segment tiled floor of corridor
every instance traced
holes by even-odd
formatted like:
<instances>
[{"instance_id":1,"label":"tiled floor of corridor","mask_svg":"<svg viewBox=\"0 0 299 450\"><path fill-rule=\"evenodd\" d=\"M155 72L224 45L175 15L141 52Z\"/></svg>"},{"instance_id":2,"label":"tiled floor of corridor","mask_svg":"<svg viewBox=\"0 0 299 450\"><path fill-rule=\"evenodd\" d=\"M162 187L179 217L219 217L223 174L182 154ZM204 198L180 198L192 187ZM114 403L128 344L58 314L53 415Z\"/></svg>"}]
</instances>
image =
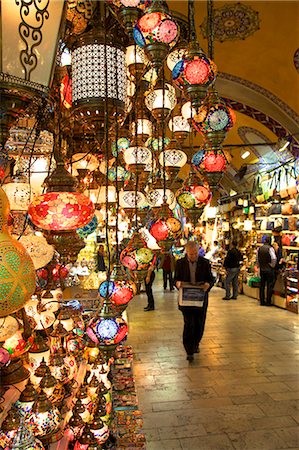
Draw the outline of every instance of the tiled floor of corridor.
<instances>
[{"instance_id":1,"label":"tiled floor of corridor","mask_svg":"<svg viewBox=\"0 0 299 450\"><path fill-rule=\"evenodd\" d=\"M143 312L147 295L142 294L131 302L127 310L129 321L129 334L128 343L134 347L134 368L139 404L139 408L143 411L144 429L147 441L147 450L179 449L190 450L222 450L226 449L249 450L299 449L299 316L275 307L261 307L256 300L241 295L236 301L221 301L225 291L215 287L211 292L205 332L201 345L201 351L192 364L188 363L181 341L183 320L177 306L176 292L163 291L160 272L155 281L154 293L156 305L156 311Z\"/></svg>"}]
</instances>

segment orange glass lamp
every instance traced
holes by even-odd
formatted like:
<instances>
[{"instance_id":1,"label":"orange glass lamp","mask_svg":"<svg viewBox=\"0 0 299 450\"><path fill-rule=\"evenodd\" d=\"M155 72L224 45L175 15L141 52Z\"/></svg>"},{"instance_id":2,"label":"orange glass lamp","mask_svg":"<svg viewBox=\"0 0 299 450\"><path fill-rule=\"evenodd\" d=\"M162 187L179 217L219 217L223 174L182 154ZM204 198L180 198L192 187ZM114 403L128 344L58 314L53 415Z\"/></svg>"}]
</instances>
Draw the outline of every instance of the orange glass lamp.
<instances>
[{"instance_id":1,"label":"orange glass lamp","mask_svg":"<svg viewBox=\"0 0 299 450\"><path fill-rule=\"evenodd\" d=\"M173 216L173 214L168 205L164 202L160 209L156 219L151 223L149 230L150 234L155 238L159 246L164 250L169 250L174 243L176 239L180 238L181 232L181 222Z\"/></svg>"},{"instance_id":2,"label":"orange glass lamp","mask_svg":"<svg viewBox=\"0 0 299 450\"><path fill-rule=\"evenodd\" d=\"M138 281L144 279L149 268L155 261L156 257L153 251L148 248L145 241L141 238L138 232L134 232L133 236L129 242L127 247L122 251L120 256L120 260L124 267L128 268L134 275Z\"/></svg>"},{"instance_id":3,"label":"orange glass lamp","mask_svg":"<svg viewBox=\"0 0 299 450\"><path fill-rule=\"evenodd\" d=\"M0 189L0 274L0 317L6 316L22 308L26 302L31 296L35 289L35 270L31 259L20 242L12 238L7 229L7 222L9 214L9 201L3 189Z\"/></svg>"}]
</instances>

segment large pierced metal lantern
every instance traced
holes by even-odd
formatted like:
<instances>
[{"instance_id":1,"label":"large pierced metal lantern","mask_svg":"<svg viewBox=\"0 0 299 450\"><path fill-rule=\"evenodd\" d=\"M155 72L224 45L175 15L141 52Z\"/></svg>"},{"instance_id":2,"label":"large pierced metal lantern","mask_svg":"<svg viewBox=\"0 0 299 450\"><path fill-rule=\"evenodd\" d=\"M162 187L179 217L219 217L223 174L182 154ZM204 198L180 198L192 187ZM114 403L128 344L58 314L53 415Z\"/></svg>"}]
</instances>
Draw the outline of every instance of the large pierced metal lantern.
<instances>
[{"instance_id":1,"label":"large pierced metal lantern","mask_svg":"<svg viewBox=\"0 0 299 450\"><path fill-rule=\"evenodd\" d=\"M1 37L0 70L1 111L0 118L0 142L3 146L8 137L9 129L20 113L24 112L29 103L35 98L47 96L52 79L53 71L56 61L56 51L65 9L64 2L59 2L52 0L41 2L20 0L22 1L1 0Z\"/></svg>"},{"instance_id":2,"label":"large pierced metal lantern","mask_svg":"<svg viewBox=\"0 0 299 450\"><path fill-rule=\"evenodd\" d=\"M0 317L6 316L22 308L33 293L35 289L35 270L31 259L20 242L11 237L7 230L7 223L9 212L9 201L4 191L0 188Z\"/></svg>"},{"instance_id":3,"label":"large pierced metal lantern","mask_svg":"<svg viewBox=\"0 0 299 450\"><path fill-rule=\"evenodd\" d=\"M74 48L72 54L72 74L73 104L75 108L77 118L89 128L91 124L95 127L99 137L104 138L104 132L105 114L108 114L109 119L114 121L116 116L122 116L125 114L127 94L127 83L125 59L125 51L119 39L108 30L99 27L82 35L74 44Z\"/></svg>"},{"instance_id":4,"label":"large pierced metal lantern","mask_svg":"<svg viewBox=\"0 0 299 450\"><path fill-rule=\"evenodd\" d=\"M169 49L175 45L179 36L179 28L173 20L165 3L160 0L154 0L152 4L145 13L138 21L134 28L134 32L133 33L136 44L143 48L147 57L153 66L159 68L162 64L168 53Z\"/></svg>"}]
</instances>

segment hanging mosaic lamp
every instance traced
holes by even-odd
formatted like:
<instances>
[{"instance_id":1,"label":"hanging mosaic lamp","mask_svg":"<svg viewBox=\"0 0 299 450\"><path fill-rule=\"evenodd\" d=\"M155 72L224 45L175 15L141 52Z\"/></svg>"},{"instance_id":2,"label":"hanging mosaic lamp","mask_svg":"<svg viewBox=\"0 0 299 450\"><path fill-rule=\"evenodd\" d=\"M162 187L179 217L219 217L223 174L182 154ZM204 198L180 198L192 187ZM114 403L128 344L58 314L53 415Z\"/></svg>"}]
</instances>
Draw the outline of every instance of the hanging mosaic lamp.
<instances>
[{"instance_id":1,"label":"hanging mosaic lamp","mask_svg":"<svg viewBox=\"0 0 299 450\"><path fill-rule=\"evenodd\" d=\"M4 191L0 187L0 257L0 317L6 316L18 310L23 307L27 300L29 300L35 289L35 272L33 263L31 259L20 242L12 238L7 229L7 222L9 214L9 201Z\"/></svg>"},{"instance_id":2,"label":"hanging mosaic lamp","mask_svg":"<svg viewBox=\"0 0 299 450\"><path fill-rule=\"evenodd\" d=\"M181 115L175 115L168 121L168 126L170 130L173 134L175 139L181 144L183 144L183 143L188 136L191 131L191 128L189 123L187 119L186 119Z\"/></svg>"},{"instance_id":3,"label":"hanging mosaic lamp","mask_svg":"<svg viewBox=\"0 0 299 450\"><path fill-rule=\"evenodd\" d=\"M191 161L192 168L197 172L200 173L202 172L202 165L204 158L205 154L205 150L199 150L192 156Z\"/></svg>"},{"instance_id":4,"label":"hanging mosaic lamp","mask_svg":"<svg viewBox=\"0 0 299 450\"><path fill-rule=\"evenodd\" d=\"M150 234L155 238L160 248L166 251L168 251L174 243L181 235L181 222L177 219L174 216L168 205L164 202L161 207L156 217L151 224L149 230Z\"/></svg>"},{"instance_id":5,"label":"hanging mosaic lamp","mask_svg":"<svg viewBox=\"0 0 299 450\"><path fill-rule=\"evenodd\" d=\"M196 108L200 107L207 94L208 87L214 82L217 74L217 68L214 62L207 57L201 48L197 40L196 36L194 14L194 1L189 0L188 7L188 15L190 26L190 41L188 49L179 62L174 67L172 71L172 77L174 82L177 87L183 90L187 98L191 101L192 107Z\"/></svg>"},{"instance_id":6,"label":"hanging mosaic lamp","mask_svg":"<svg viewBox=\"0 0 299 450\"><path fill-rule=\"evenodd\" d=\"M193 125L197 131L204 135L206 143L214 146L215 147L221 145L225 138L227 133L234 125L236 121L236 117L234 111L225 104L224 100L220 99L216 90L212 88L206 98L201 107L197 111L193 118Z\"/></svg>"},{"instance_id":7,"label":"hanging mosaic lamp","mask_svg":"<svg viewBox=\"0 0 299 450\"><path fill-rule=\"evenodd\" d=\"M131 40L133 37L133 33L134 27L137 21L140 17L142 11L143 11L151 4L151 0L112 0L112 4L117 7L117 14L121 23L125 29Z\"/></svg>"},{"instance_id":8,"label":"hanging mosaic lamp","mask_svg":"<svg viewBox=\"0 0 299 450\"><path fill-rule=\"evenodd\" d=\"M134 32L133 33L136 44L143 48L148 59L151 63L153 67L157 68L161 67L169 51L176 43L179 37L179 29L177 25L173 20L170 14L166 3L161 0L153 0L152 5L146 10L144 15L140 18L134 28Z\"/></svg>"},{"instance_id":9,"label":"hanging mosaic lamp","mask_svg":"<svg viewBox=\"0 0 299 450\"><path fill-rule=\"evenodd\" d=\"M155 261L156 257L153 251L148 248L145 241L141 238L140 234L136 231L133 235L126 248L121 252L120 259L121 263L134 274L134 278L139 281L144 279L149 268Z\"/></svg>"},{"instance_id":10,"label":"hanging mosaic lamp","mask_svg":"<svg viewBox=\"0 0 299 450\"><path fill-rule=\"evenodd\" d=\"M98 221L96 215L94 215L90 222L83 227L79 228L77 231L77 232L81 238L85 238L96 231L98 225Z\"/></svg>"},{"instance_id":11,"label":"hanging mosaic lamp","mask_svg":"<svg viewBox=\"0 0 299 450\"><path fill-rule=\"evenodd\" d=\"M30 423L34 432L34 435L38 437L42 442L49 444L49 442L57 442L63 436L63 431L60 426L61 424L61 417L59 412L57 408L53 407L52 403L47 397L46 393L41 389L36 400L33 405L30 418Z\"/></svg>"},{"instance_id":12,"label":"hanging mosaic lamp","mask_svg":"<svg viewBox=\"0 0 299 450\"><path fill-rule=\"evenodd\" d=\"M136 45L129 45L126 49L126 65L130 73L135 79L139 80L142 75L143 75L144 69L146 65L148 62L146 55L145 57L144 49L139 46L135 44Z\"/></svg>"},{"instance_id":13,"label":"hanging mosaic lamp","mask_svg":"<svg viewBox=\"0 0 299 450\"><path fill-rule=\"evenodd\" d=\"M203 162L204 170L203 175L212 190L216 189L223 176L226 169L226 159L224 155L220 149L218 152L210 151L206 151Z\"/></svg>"},{"instance_id":14,"label":"hanging mosaic lamp","mask_svg":"<svg viewBox=\"0 0 299 450\"><path fill-rule=\"evenodd\" d=\"M134 282L128 279L128 275L123 271L122 267L116 264L113 269L111 275L111 279L106 281L102 282L99 287L99 294L102 299L108 299L113 304L117 306L123 306L128 304L132 299L137 292L136 286Z\"/></svg>"},{"instance_id":15,"label":"hanging mosaic lamp","mask_svg":"<svg viewBox=\"0 0 299 450\"><path fill-rule=\"evenodd\" d=\"M29 206L32 193L32 190L29 183L27 181L26 177L15 176L8 183L4 183L2 187L8 197L10 203L10 207L11 211L27 211L28 206Z\"/></svg>"}]
</instances>

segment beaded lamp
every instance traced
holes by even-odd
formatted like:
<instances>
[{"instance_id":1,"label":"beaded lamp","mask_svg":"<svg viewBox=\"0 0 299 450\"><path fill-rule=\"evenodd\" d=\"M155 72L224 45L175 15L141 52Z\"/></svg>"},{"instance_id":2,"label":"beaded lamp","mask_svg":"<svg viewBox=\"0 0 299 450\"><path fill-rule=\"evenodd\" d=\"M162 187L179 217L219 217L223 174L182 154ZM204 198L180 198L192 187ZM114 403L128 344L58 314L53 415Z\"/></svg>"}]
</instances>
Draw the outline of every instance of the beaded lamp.
<instances>
[{"instance_id":1,"label":"beaded lamp","mask_svg":"<svg viewBox=\"0 0 299 450\"><path fill-rule=\"evenodd\" d=\"M158 0L153 0L152 5L147 9L145 13L138 21L134 28L134 32L133 33L136 44L143 48L147 57L153 66L159 68L162 64L168 53L169 49L175 45L179 36L179 29L176 23L173 21L165 2Z\"/></svg>"},{"instance_id":2,"label":"beaded lamp","mask_svg":"<svg viewBox=\"0 0 299 450\"><path fill-rule=\"evenodd\" d=\"M6 316L20 309L32 295L35 289L35 273L33 263L31 259L20 242L11 237L7 230L7 222L9 214L9 201L3 189L0 189L0 271L1 275L0 280L0 317Z\"/></svg>"}]
</instances>

